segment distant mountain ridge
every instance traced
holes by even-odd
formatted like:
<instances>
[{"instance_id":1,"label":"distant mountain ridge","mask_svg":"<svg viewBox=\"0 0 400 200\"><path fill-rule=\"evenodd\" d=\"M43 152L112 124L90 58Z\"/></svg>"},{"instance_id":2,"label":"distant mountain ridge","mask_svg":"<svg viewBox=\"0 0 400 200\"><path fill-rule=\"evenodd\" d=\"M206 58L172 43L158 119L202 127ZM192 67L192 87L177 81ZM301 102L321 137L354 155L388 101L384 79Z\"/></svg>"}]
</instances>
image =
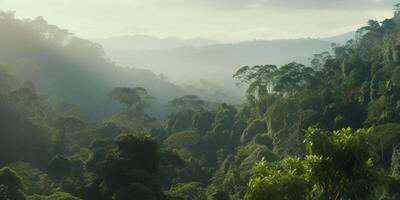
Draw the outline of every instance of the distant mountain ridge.
<instances>
[{"instance_id":1,"label":"distant mountain ridge","mask_svg":"<svg viewBox=\"0 0 400 200\"><path fill-rule=\"evenodd\" d=\"M200 47L214 45L239 44L241 43L264 42L280 42L285 41L300 40L315 39L324 41L329 42L339 43L341 44L345 43L350 39L354 39L355 32L349 32L347 33L339 34L339 35L330 37L312 38L283 39L271 40L258 39L256 40L246 40L238 42L226 43L222 43L212 39L202 37L192 38L182 38L174 36L166 37L160 37L149 35L142 34L132 35L126 35L110 37L106 38L94 39L91 40L102 45L104 49L111 50L135 50L139 51L148 50L171 49L185 47Z\"/></svg>"},{"instance_id":2,"label":"distant mountain ridge","mask_svg":"<svg viewBox=\"0 0 400 200\"><path fill-rule=\"evenodd\" d=\"M126 36L121 36L99 39L94 39L93 41L98 43L102 45L105 49L124 50L143 50L164 49L168 49L181 47L188 46L193 47L197 47L215 44L219 43L214 40L203 38L191 38L185 39L177 37L169 37L163 38L147 35L124 35Z\"/></svg>"},{"instance_id":3,"label":"distant mountain ridge","mask_svg":"<svg viewBox=\"0 0 400 200\"><path fill-rule=\"evenodd\" d=\"M293 39L289 40L258 40L227 44L214 44L197 47L190 46L167 49L133 50L105 48L108 57L123 66L149 69L157 73L163 74L174 81L181 82L187 82L183 79L191 80L189 81L204 79L221 79L222 77L231 79L232 75L237 68L244 65L273 64L279 65L294 61L309 64L309 59L314 54L330 50L331 42L315 39Z\"/></svg>"},{"instance_id":4,"label":"distant mountain ridge","mask_svg":"<svg viewBox=\"0 0 400 200\"><path fill-rule=\"evenodd\" d=\"M347 32L349 33L345 33L335 36L331 37L319 38L322 40L330 42L335 43L342 45L344 45L348 40L353 39L355 38L355 34L357 33L354 32Z\"/></svg>"},{"instance_id":5,"label":"distant mountain ridge","mask_svg":"<svg viewBox=\"0 0 400 200\"><path fill-rule=\"evenodd\" d=\"M224 44L205 39L200 42L195 43L195 39L162 39L150 36L130 37L121 37L117 40L113 39L95 41L103 46L109 59L113 60L122 66L148 69L158 74L162 74L168 78L172 82L185 85L193 85L197 89L192 92L204 91L206 93L198 95L206 98L208 96L215 100L234 102L240 101L243 96L243 89L238 89L235 85L235 81L232 76L238 68L247 65L258 65L269 64L282 65L293 61L308 65L313 55L325 51L331 51L331 43L343 43L355 35L352 33L347 33L335 37L325 38L309 38L293 39L271 40L260 40L246 41L235 43ZM216 90L228 95L217 99L215 94ZM139 38L146 38L148 44L143 40L139 43L134 43ZM207 88L201 82L208 82ZM215 85L215 87L209 88L210 85ZM170 44L173 40L177 42ZM162 43L156 45L157 41ZM113 41L120 41L114 44Z\"/></svg>"},{"instance_id":6,"label":"distant mountain ridge","mask_svg":"<svg viewBox=\"0 0 400 200\"><path fill-rule=\"evenodd\" d=\"M123 68L106 59L102 47L92 42L76 37L65 31L47 23L44 19L39 17L33 20L19 20L11 13L0 12L0 27L8 27L0 32L0 65L5 65L20 80L25 80L33 82L40 93L53 97L59 98L66 102L78 105L82 111L94 119L100 119L120 109L121 105L111 99L109 94L114 87L144 87L155 99L149 112L157 116L164 113L164 105L172 99L185 94L182 88L160 77L149 70L133 68Z\"/></svg>"}]
</instances>

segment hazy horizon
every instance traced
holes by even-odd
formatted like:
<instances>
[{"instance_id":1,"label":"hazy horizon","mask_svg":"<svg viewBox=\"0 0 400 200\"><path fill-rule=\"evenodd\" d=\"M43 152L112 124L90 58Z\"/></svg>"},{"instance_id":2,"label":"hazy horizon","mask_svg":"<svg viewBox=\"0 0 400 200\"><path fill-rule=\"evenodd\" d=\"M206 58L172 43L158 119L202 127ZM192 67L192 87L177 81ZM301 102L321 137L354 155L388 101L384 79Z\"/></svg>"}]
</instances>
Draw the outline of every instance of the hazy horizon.
<instances>
[{"instance_id":1,"label":"hazy horizon","mask_svg":"<svg viewBox=\"0 0 400 200\"><path fill-rule=\"evenodd\" d=\"M35 0L0 0L0 200L274 200L400 200L400 0Z\"/></svg>"},{"instance_id":2,"label":"hazy horizon","mask_svg":"<svg viewBox=\"0 0 400 200\"><path fill-rule=\"evenodd\" d=\"M188 38L205 38L224 43L252 40L265 40L284 39L329 37L353 31L359 27L365 25L368 19L382 20L392 15L392 7L395 1L391 0L374 0L362 1L358 0L342 1L337 0L331 1L301 0L294 3L261 0L242 1L244 0L227 1L171 0L167 1L151 0L147 2L122 0L113 1L97 0L86 2L72 0L44 0L32 2L25 0L0 0L0 9L6 11L16 11L17 18L34 18L40 15L50 23L68 29L77 36L88 39L96 39L114 37L126 35L148 35L163 38L171 37Z\"/></svg>"}]
</instances>

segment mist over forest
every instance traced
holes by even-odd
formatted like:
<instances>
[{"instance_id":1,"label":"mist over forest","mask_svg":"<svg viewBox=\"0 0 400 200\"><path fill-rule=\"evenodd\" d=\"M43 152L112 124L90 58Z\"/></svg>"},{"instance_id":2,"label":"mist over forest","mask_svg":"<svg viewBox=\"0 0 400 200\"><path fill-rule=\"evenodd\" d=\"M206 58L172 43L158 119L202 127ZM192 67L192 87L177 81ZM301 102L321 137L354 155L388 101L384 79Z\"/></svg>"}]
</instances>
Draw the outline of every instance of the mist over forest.
<instances>
[{"instance_id":1,"label":"mist over forest","mask_svg":"<svg viewBox=\"0 0 400 200\"><path fill-rule=\"evenodd\" d=\"M172 1L176 7L153 0L143 3L120 0L109 2L98 0L94 3L59 0L55 3L46 2L55 11L43 12L48 17L19 17L41 9L42 2L29 3L18 0L14 3L0 0L0 5L21 9L14 12L0 7L0 200L396 200L400 199L400 5L392 1L367 1L367 6L356 0L327 2L323 1L302 0L289 6L275 1L237 1L229 5L225 2ZM133 27L127 29L133 34L124 34L118 27L137 14L147 13L145 22L132 21L148 29ZM234 32L235 28L212 30L221 23L231 26L232 19L245 18L247 22L234 21L237 26L249 29ZM277 18L264 18L272 26L267 30L258 17L261 11L270 11ZM373 14L386 17L356 22L355 13L368 19ZM75 13L67 16L57 12L60 7ZM109 18L97 15L98 9L108 10ZM165 30L163 20L171 19L169 26ZM310 33L320 31L335 33L315 35ZM290 16L282 15L283 9L292 11ZM95 37L80 36L89 33L94 29ZM83 21L71 27L75 18ZM126 8L136 9L137 13L126 12ZM325 16L336 15L335 21ZM98 22L88 23L93 16ZM254 15L253 20L248 20L249 14ZM299 21L289 21L293 17L297 17ZM168 12L159 18L159 12ZM303 37L308 30L311 36ZM166 36L175 31L176 35Z\"/></svg>"},{"instance_id":2,"label":"mist over forest","mask_svg":"<svg viewBox=\"0 0 400 200\"><path fill-rule=\"evenodd\" d=\"M183 86L186 91L198 94L201 97L213 101L224 101L230 103L237 103L242 101L245 88L238 88L232 76L238 67L246 65L256 65L260 63L273 63L278 65L282 65L292 61L304 64L309 66L314 54L326 51L331 51L331 43L344 44L355 36L354 31L333 37L313 39L265 40L244 41L237 43L220 44L215 41L209 40L202 38L184 39L174 38L160 38L142 35L130 36L125 36L95 40L94 41L102 45L105 50L107 57L113 60L120 65L126 67L138 67L148 69L158 74L161 74L170 81Z\"/></svg>"}]
</instances>

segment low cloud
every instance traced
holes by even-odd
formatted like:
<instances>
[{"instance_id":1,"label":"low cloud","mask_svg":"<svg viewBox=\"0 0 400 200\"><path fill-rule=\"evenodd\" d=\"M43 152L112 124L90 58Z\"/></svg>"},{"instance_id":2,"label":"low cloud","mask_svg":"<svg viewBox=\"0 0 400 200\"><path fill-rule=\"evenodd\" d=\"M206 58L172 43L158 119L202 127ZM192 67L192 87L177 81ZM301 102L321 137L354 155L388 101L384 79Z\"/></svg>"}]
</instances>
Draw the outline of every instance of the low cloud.
<instances>
[{"instance_id":1,"label":"low cloud","mask_svg":"<svg viewBox=\"0 0 400 200\"><path fill-rule=\"evenodd\" d=\"M262 9L269 8L274 9L278 8L283 9L308 10L320 9L333 10L366 10L364 11L372 10L383 9L387 10L392 8L394 4L399 2L396 0L176 0L189 5L195 4L200 6L204 6L215 9Z\"/></svg>"}]
</instances>

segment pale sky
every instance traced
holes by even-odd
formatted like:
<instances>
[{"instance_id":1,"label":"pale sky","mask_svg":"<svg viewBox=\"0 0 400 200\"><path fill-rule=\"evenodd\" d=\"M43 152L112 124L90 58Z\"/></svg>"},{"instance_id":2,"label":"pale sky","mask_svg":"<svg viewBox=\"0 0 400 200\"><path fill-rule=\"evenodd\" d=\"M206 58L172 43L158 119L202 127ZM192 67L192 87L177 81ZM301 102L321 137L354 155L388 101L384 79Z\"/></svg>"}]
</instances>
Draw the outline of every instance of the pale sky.
<instances>
[{"instance_id":1,"label":"pale sky","mask_svg":"<svg viewBox=\"0 0 400 200\"><path fill-rule=\"evenodd\" d=\"M176 36L185 38L198 37L203 37L225 42L260 39L297 38L306 37L320 37L331 36L346 32L353 31L366 23L368 19L376 19L380 21L392 15L392 6L397 0L0 0L0 9L6 11L15 11L18 18L33 18L37 16L42 16L50 23L69 30L79 36L85 38L100 38L124 35L147 34L161 37Z\"/></svg>"}]
</instances>

